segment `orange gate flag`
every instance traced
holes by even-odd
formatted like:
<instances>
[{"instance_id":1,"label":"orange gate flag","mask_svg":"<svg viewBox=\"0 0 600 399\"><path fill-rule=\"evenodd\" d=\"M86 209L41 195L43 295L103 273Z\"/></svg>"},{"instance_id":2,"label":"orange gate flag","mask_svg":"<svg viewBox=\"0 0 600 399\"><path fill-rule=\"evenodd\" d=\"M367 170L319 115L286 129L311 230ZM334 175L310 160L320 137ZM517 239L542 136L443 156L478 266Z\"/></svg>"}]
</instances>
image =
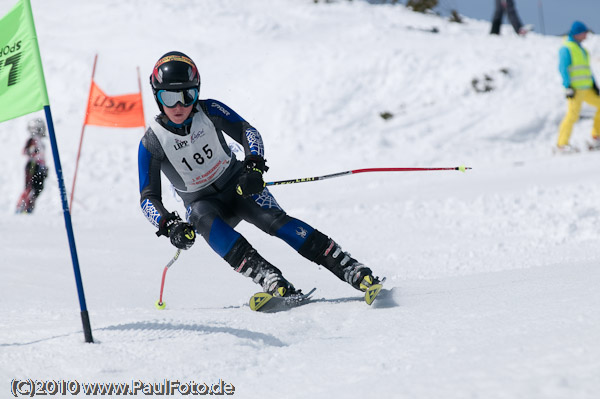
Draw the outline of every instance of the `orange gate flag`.
<instances>
[{"instance_id":1,"label":"orange gate flag","mask_svg":"<svg viewBox=\"0 0 600 399\"><path fill-rule=\"evenodd\" d=\"M142 98L141 93L114 96L108 96L92 81L84 125L89 125L113 127L145 127Z\"/></svg>"}]
</instances>

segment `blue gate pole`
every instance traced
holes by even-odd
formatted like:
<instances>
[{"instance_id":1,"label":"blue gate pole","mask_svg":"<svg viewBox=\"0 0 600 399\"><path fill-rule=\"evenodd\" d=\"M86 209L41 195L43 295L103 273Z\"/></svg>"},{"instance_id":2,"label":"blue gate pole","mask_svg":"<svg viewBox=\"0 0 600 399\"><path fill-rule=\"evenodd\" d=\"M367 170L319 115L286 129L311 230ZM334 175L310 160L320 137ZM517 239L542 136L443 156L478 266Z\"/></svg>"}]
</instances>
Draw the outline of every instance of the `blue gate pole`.
<instances>
[{"instance_id":1,"label":"blue gate pole","mask_svg":"<svg viewBox=\"0 0 600 399\"><path fill-rule=\"evenodd\" d=\"M87 308L79 265L71 220L71 217L68 205L66 191L63 178L58 148L53 123L51 111L49 105L44 106L44 107L51 145L62 204L64 217L68 238L75 277L80 306L85 342L89 343L93 343L92 332Z\"/></svg>"}]
</instances>

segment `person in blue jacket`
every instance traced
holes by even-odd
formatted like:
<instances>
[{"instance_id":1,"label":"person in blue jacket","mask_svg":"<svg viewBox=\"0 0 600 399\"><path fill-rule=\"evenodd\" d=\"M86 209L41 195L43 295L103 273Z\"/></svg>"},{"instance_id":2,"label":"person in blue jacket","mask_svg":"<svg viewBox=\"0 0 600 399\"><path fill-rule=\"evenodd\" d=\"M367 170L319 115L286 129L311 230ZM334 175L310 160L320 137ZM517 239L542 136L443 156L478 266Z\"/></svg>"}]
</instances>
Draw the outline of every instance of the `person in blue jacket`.
<instances>
[{"instance_id":1,"label":"person in blue jacket","mask_svg":"<svg viewBox=\"0 0 600 399\"><path fill-rule=\"evenodd\" d=\"M280 270L262 257L242 235L233 228L243 219L266 233L280 238L305 258L326 268L339 278L359 290L366 291L370 286L379 282L370 269L343 251L335 241L306 223L287 214L264 185L263 173L267 171L263 141L259 132L228 106L216 100L199 100L200 76L194 62L183 53L174 51L165 54L157 61L150 77L150 83L160 112L150 124L141 141L138 154L141 208L145 216L158 230L156 235L168 237L173 245L181 249L189 249L195 241L196 233L200 234L212 249L237 272L251 279L262 287L263 291L276 296L286 297L300 293L282 274ZM187 221L183 221L175 212L169 212L163 204L161 194L161 172L168 178L185 205ZM245 160L238 160L227 144L223 133L244 147Z\"/></svg>"},{"instance_id":2,"label":"person in blue jacket","mask_svg":"<svg viewBox=\"0 0 600 399\"><path fill-rule=\"evenodd\" d=\"M561 75L567 101L567 112L560 125L556 151L563 153L579 152L578 148L569 144L573 127L578 120L583 101L597 108L591 133L591 139L588 143L589 149L600 149L600 100L599 91L590 66L590 54L581 44L586 38L589 30L585 24L577 20L572 24L569 34L559 52L559 71Z\"/></svg>"}]
</instances>

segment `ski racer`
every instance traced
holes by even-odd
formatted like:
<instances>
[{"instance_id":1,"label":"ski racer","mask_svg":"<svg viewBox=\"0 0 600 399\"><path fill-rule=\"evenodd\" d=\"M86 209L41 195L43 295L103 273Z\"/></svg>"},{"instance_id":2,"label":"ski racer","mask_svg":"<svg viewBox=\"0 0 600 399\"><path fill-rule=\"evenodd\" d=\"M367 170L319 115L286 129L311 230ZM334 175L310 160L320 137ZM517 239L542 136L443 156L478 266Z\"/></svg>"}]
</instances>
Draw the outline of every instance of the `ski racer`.
<instances>
[{"instance_id":1,"label":"ski racer","mask_svg":"<svg viewBox=\"0 0 600 399\"><path fill-rule=\"evenodd\" d=\"M44 182L48 175L48 169L45 162L45 147L42 139L46 134L46 129L44 121L40 118L30 120L27 126L30 136L25 145L22 153L28 157L25 167L25 188L19 199L17 206L16 213L33 213L36 201L44 187Z\"/></svg>"},{"instance_id":2,"label":"ski racer","mask_svg":"<svg viewBox=\"0 0 600 399\"><path fill-rule=\"evenodd\" d=\"M343 281L362 291L379 282L370 269L343 251L335 241L306 223L290 216L282 209L265 185L262 174L267 171L263 141L259 132L228 106L216 100L199 98L201 79L194 61L181 52L174 51L164 54L156 63L150 77L150 84L160 112L150 124L140 143L138 156L141 209L144 215L158 229L157 236L166 236L174 246L180 249L188 249L194 244L197 232L203 237L211 248L237 272L251 279L261 286L262 290L274 296L285 297L302 294L282 274L280 270L262 257L242 235L233 228L243 219L266 233L283 240L305 258L326 268ZM163 204L161 194L161 171L166 176L183 202L186 209L186 222L175 212L169 212ZM238 160L227 144L223 133L244 147L245 159Z\"/></svg>"}]
</instances>

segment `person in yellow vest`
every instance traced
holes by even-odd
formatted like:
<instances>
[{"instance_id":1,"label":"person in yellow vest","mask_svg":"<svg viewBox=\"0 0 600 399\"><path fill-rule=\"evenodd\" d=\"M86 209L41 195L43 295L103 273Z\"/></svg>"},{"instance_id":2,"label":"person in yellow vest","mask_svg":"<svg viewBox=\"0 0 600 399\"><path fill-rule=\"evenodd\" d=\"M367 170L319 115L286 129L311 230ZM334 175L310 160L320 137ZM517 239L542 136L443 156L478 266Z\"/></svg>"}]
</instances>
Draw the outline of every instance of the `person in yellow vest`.
<instances>
[{"instance_id":1,"label":"person in yellow vest","mask_svg":"<svg viewBox=\"0 0 600 399\"><path fill-rule=\"evenodd\" d=\"M591 134L592 138L588 143L589 149L600 149L600 99L599 92L590 67L590 56L588 52L581 44L586 38L589 31L585 24L576 20L572 25L564 44L559 51L559 68L562 78L568 105L567 113L560 125L557 146L557 152L564 153L570 153L579 152L578 148L569 144L569 140L574 125L578 120L583 101L598 109L595 117Z\"/></svg>"}]
</instances>

